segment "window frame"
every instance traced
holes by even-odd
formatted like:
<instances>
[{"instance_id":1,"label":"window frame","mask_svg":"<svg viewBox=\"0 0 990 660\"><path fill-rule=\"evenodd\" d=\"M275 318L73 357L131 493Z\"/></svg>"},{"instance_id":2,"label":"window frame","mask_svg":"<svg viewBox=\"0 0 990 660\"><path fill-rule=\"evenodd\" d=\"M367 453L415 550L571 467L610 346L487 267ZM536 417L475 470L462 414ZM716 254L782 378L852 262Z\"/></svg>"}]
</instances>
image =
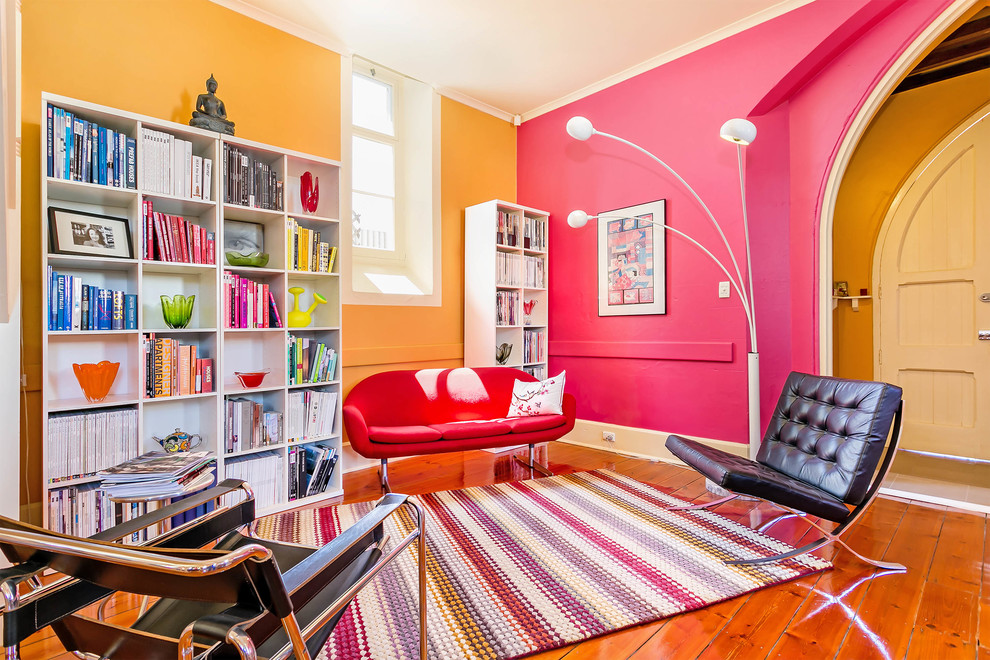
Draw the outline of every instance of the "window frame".
<instances>
[{"instance_id":1,"label":"window frame","mask_svg":"<svg viewBox=\"0 0 990 660\"><path fill-rule=\"evenodd\" d=\"M393 200L393 249L371 248L360 246L351 245L353 258L372 261L405 263L407 255L405 249L405 230L404 223L400 222L403 206L404 194L404 177L400 176L399 168L403 161L401 117L402 106L401 79L399 75L382 67L377 67L369 62L354 58L351 72L352 88L354 75L358 75L389 85L391 89L391 111L393 130L393 136L355 124L353 114L353 98L351 99L350 136L352 157L354 139L358 137L392 147L394 192ZM353 209L353 196L355 192L376 197L387 198L387 196L354 188L352 171L350 193L351 208Z\"/></svg>"},{"instance_id":2,"label":"window frame","mask_svg":"<svg viewBox=\"0 0 990 660\"><path fill-rule=\"evenodd\" d=\"M348 305L405 306L442 306L442 275L441 140L441 96L434 87L363 59L352 53L341 58L340 76L341 104L340 124L341 136L340 208L341 214L340 267L342 304ZM378 77L387 72L400 81L402 110L395 117L397 133L402 134L403 154L397 154L396 187L401 187L408 202L407 208L399 210L396 215L397 237L406 253L404 260L366 254L382 250L353 248L351 239L352 215L352 143L353 125L352 74L366 66L375 67ZM400 275L409 280L421 293L385 292L368 278L374 273Z\"/></svg>"}]
</instances>

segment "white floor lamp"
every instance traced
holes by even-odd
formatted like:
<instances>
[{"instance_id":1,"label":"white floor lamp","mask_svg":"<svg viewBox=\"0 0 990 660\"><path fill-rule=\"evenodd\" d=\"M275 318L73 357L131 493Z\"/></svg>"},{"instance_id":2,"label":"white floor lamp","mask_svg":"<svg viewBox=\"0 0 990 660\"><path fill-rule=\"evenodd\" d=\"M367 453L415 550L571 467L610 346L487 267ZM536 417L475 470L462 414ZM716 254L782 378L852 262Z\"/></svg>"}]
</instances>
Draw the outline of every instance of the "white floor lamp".
<instances>
[{"instance_id":1,"label":"white floor lamp","mask_svg":"<svg viewBox=\"0 0 990 660\"><path fill-rule=\"evenodd\" d=\"M749 453L754 460L762 438L760 423L759 386L759 356L757 344L750 246L742 157L742 146L749 145L756 138L756 126L747 120L738 118L725 122L720 131L720 137L736 144L739 173L746 258L747 277L744 278L735 255L720 225L699 195L681 176L662 160L647 150L629 141L614 135L595 130L590 120L576 115L567 122L567 132L571 137L583 141L595 135L605 137L627 145L643 153L662 166L688 190L703 209L718 232L730 259L734 274L706 247L686 233L664 224L663 229L684 238L703 252L722 270L739 297L748 323L749 348L747 369L748 381ZM568 215L568 224L575 228L583 227L591 218L609 219L611 216L589 216L585 211L575 210Z\"/></svg>"}]
</instances>

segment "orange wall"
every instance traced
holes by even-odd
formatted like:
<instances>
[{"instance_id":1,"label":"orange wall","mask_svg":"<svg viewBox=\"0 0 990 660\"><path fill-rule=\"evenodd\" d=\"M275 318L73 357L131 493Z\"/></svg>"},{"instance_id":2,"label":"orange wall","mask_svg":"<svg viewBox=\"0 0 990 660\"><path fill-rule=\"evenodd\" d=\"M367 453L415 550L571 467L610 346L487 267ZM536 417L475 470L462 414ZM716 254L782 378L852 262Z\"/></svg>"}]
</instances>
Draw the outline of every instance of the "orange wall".
<instances>
[{"instance_id":1,"label":"orange wall","mask_svg":"<svg viewBox=\"0 0 990 660\"><path fill-rule=\"evenodd\" d=\"M28 420L22 420L22 459L29 457L21 490L22 505L40 500L40 409L41 314L40 307L40 92L46 91L185 124L211 72L219 82L218 95L224 102L240 137L336 159L340 158L340 55L202 0L29 0L23 5L23 111L22 264L25 370L28 375ZM461 365L463 350L463 207L493 198L515 200L516 160L515 127L449 99L441 100L443 305L439 307L344 307L344 390L369 373L386 369Z\"/></svg>"},{"instance_id":2,"label":"orange wall","mask_svg":"<svg viewBox=\"0 0 990 660\"><path fill-rule=\"evenodd\" d=\"M990 69L895 95L886 102L862 139L843 178L836 204L833 229L833 278L848 281L850 294L855 295L864 287L874 296L872 279L873 255L881 225L893 199L911 172L929 150L962 121L988 101L987 91L990 87ZM834 374L842 377L872 379L874 375L873 301L861 301L860 311L852 312L849 302L841 302L833 313L833 356Z\"/></svg>"},{"instance_id":3,"label":"orange wall","mask_svg":"<svg viewBox=\"0 0 990 660\"><path fill-rule=\"evenodd\" d=\"M346 394L355 383L373 373L395 368L461 367L463 354L463 275L464 253L463 227L465 207L494 198L515 201L516 187L516 129L509 123L443 97L441 108L441 166L442 306L435 307L344 306L344 390Z\"/></svg>"}]
</instances>

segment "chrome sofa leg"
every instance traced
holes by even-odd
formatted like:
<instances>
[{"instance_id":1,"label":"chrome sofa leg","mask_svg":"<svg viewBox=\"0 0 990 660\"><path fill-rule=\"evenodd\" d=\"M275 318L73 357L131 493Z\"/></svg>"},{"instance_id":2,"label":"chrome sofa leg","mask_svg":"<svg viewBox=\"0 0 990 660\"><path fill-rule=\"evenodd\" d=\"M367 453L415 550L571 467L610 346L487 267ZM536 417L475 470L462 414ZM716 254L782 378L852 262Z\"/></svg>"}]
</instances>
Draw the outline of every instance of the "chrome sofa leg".
<instances>
[{"instance_id":1,"label":"chrome sofa leg","mask_svg":"<svg viewBox=\"0 0 990 660\"><path fill-rule=\"evenodd\" d=\"M388 480L388 458L381 458L380 476L381 488L384 495L392 492Z\"/></svg>"},{"instance_id":2,"label":"chrome sofa leg","mask_svg":"<svg viewBox=\"0 0 990 660\"><path fill-rule=\"evenodd\" d=\"M531 472L535 470L546 476L554 476L547 466L542 465L535 460L535 444L529 444L528 462L517 455L514 455L514 459L531 470Z\"/></svg>"}]
</instances>

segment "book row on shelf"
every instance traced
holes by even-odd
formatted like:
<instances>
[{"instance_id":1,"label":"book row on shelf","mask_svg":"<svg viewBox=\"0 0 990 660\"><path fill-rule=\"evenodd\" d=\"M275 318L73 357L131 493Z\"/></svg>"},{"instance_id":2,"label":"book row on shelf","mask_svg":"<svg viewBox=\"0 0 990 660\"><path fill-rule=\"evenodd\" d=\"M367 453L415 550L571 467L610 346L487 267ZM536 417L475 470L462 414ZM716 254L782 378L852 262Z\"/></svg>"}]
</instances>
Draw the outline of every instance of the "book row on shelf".
<instances>
[{"instance_id":1,"label":"book row on shelf","mask_svg":"<svg viewBox=\"0 0 990 660\"><path fill-rule=\"evenodd\" d=\"M497 210L496 242L500 245L514 247L518 246L519 228L521 216L519 212L512 212L501 210Z\"/></svg>"},{"instance_id":2,"label":"book row on shelf","mask_svg":"<svg viewBox=\"0 0 990 660\"><path fill-rule=\"evenodd\" d=\"M321 240L322 236L320 231L299 226L297 220L289 218L287 227L288 269L295 271L318 272L327 273L332 272L337 249L328 242Z\"/></svg>"},{"instance_id":3,"label":"book row on shelf","mask_svg":"<svg viewBox=\"0 0 990 660\"><path fill-rule=\"evenodd\" d=\"M138 449L134 440L138 435L138 419L137 410L132 408L122 408L83 413L55 413L48 417L48 450L46 450L48 483L56 483L65 480L86 477L135 457Z\"/></svg>"},{"instance_id":4,"label":"book row on shelf","mask_svg":"<svg viewBox=\"0 0 990 660\"><path fill-rule=\"evenodd\" d=\"M284 186L275 169L265 162L257 158L254 153L224 142L223 147L223 158L225 203L277 211L284 211Z\"/></svg>"},{"instance_id":5,"label":"book row on shelf","mask_svg":"<svg viewBox=\"0 0 990 660\"><path fill-rule=\"evenodd\" d=\"M546 251L547 247L547 243L546 220L541 218L525 218L523 232L524 236L523 241L523 247L526 249Z\"/></svg>"},{"instance_id":6,"label":"book row on shelf","mask_svg":"<svg viewBox=\"0 0 990 660\"><path fill-rule=\"evenodd\" d=\"M258 328L281 328L282 324L275 300L268 284L257 282L225 270L222 277L223 313L224 328L231 329Z\"/></svg>"},{"instance_id":7,"label":"book row on shelf","mask_svg":"<svg viewBox=\"0 0 990 660\"><path fill-rule=\"evenodd\" d=\"M291 334L288 338L288 361L287 365L290 385L328 382L334 380L336 369L337 353L330 345L305 337L297 337Z\"/></svg>"},{"instance_id":8,"label":"book row on shelf","mask_svg":"<svg viewBox=\"0 0 990 660\"><path fill-rule=\"evenodd\" d=\"M180 216L161 213L153 210L152 200L144 200L142 207L142 225L144 229L143 258L147 260L203 264L215 264L215 233Z\"/></svg>"},{"instance_id":9,"label":"book row on shelf","mask_svg":"<svg viewBox=\"0 0 990 660\"><path fill-rule=\"evenodd\" d=\"M530 288L543 288L546 286L545 281L545 275L546 263L543 258L535 256L526 256L524 259L524 279L523 286Z\"/></svg>"},{"instance_id":10,"label":"book row on shelf","mask_svg":"<svg viewBox=\"0 0 990 660\"><path fill-rule=\"evenodd\" d=\"M195 344L183 345L177 339L165 337L156 337L153 332L143 336L142 343L145 371L145 397L150 398L190 395L214 391L214 360L200 353L201 349Z\"/></svg>"},{"instance_id":11,"label":"book row on shelf","mask_svg":"<svg viewBox=\"0 0 990 660\"><path fill-rule=\"evenodd\" d=\"M501 326L510 326L518 324L518 311L520 296L518 291L496 291L496 325Z\"/></svg>"},{"instance_id":12,"label":"book row on shelf","mask_svg":"<svg viewBox=\"0 0 990 660\"><path fill-rule=\"evenodd\" d=\"M137 156L135 139L79 117L61 108L46 104L47 177L52 178L98 184L120 188L137 189Z\"/></svg>"},{"instance_id":13,"label":"book row on shelf","mask_svg":"<svg viewBox=\"0 0 990 660\"><path fill-rule=\"evenodd\" d=\"M518 254L498 251L496 254L496 284L499 286L522 286L522 281L521 270L522 256Z\"/></svg>"},{"instance_id":14,"label":"book row on shelf","mask_svg":"<svg viewBox=\"0 0 990 660\"><path fill-rule=\"evenodd\" d=\"M83 537L87 537L110 528L115 524L116 515L115 506L106 493L101 490L98 483L73 486L49 490L48 511L49 529L55 532Z\"/></svg>"},{"instance_id":15,"label":"book row on shelf","mask_svg":"<svg viewBox=\"0 0 990 660\"><path fill-rule=\"evenodd\" d=\"M167 133L142 127L142 188L147 191L167 195L209 201L211 197L212 171L213 160L192 154L192 143Z\"/></svg>"},{"instance_id":16,"label":"book row on shelf","mask_svg":"<svg viewBox=\"0 0 990 660\"><path fill-rule=\"evenodd\" d=\"M167 501L115 503L105 491L101 490L99 484L94 483L49 490L48 513L48 528L56 532L75 536L88 537L156 510L167 505ZM137 544L168 531L173 527L206 512L204 506L167 519L145 530L140 530L120 541L125 544Z\"/></svg>"},{"instance_id":17,"label":"book row on shelf","mask_svg":"<svg viewBox=\"0 0 990 660\"><path fill-rule=\"evenodd\" d=\"M278 452L262 452L244 457L226 459L224 463L225 479L240 479L246 481L254 491L257 510L271 507L282 501L284 491L283 480L283 458Z\"/></svg>"},{"instance_id":18,"label":"book row on shelf","mask_svg":"<svg viewBox=\"0 0 990 660\"><path fill-rule=\"evenodd\" d=\"M334 432L335 415L337 405L338 393L334 391L303 390L288 393L288 406L286 435L291 442L330 437Z\"/></svg>"},{"instance_id":19,"label":"book row on shelf","mask_svg":"<svg viewBox=\"0 0 990 660\"><path fill-rule=\"evenodd\" d=\"M545 349L546 343L546 331L543 329L525 329L523 335L523 354L522 358L524 363L529 363L546 362L546 357Z\"/></svg>"},{"instance_id":20,"label":"book row on shelf","mask_svg":"<svg viewBox=\"0 0 990 660\"><path fill-rule=\"evenodd\" d=\"M547 376L546 375L546 365L534 365L532 366L524 366L522 370L531 375L535 378L539 380L545 380Z\"/></svg>"},{"instance_id":21,"label":"book row on shelf","mask_svg":"<svg viewBox=\"0 0 990 660\"><path fill-rule=\"evenodd\" d=\"M546 221L541 218L532 218L524 217L518 212L497 210L497 223L496 240L499 245L514 247L521 247L525 249L545 251L547 247Z\"/></svg>"},{"instance_id":22,"label":"book row on shelf","mask_svg":"<svg viewBox=\"0 0 990 660\"><path fill-rule=\"evenodd\" d=\"M289 497L290 501L326 492L331 482L331 478L339 458L335 448L316 443L312 444L290 447L288 455L289 475Z\"/></svg>"},{"instance_id":23,"label":"book row on shelf","mask_svg":"<svg viewBox=\"0 0 990 660\"><path fill-rule=\"evenodd\" d=\"M225 402L224 447L227 454L281 443L281 434L282 416L279 412L265 411L263 404L246 398L227 398Z\"/></svg>"},{"instance_id":24,"label":"book row on shelf","mask_svg":"<svg viewBox=\"0 0 990 660\"><path fill-rule=\"evenodd\" d=\"M81 276L60 274L48 266L48 331L128 330L137 329L137 296L120 291L101 288L94 285L84 284Z\"/></svg>"}]
</instances>

